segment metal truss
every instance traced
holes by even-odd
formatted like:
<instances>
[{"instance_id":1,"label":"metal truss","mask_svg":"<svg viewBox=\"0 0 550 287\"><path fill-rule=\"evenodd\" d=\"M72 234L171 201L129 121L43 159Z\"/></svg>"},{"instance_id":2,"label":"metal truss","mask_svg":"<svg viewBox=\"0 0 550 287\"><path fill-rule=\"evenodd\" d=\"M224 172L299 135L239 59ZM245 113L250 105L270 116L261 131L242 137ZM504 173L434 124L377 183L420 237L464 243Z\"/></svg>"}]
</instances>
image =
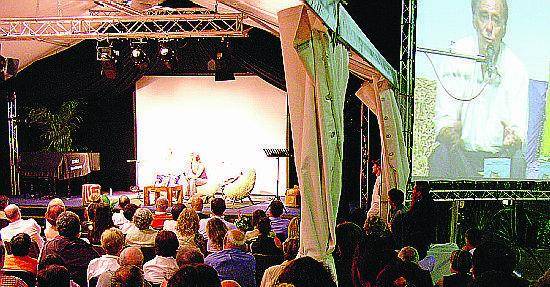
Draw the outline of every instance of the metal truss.
<instances>
[{"instance_id":1,"label":"metal truss","mask_svg":"<svg viewBox=\"0 0 550 287\"><path fill-rule=\"evenodd\" d=\"M241 13L215 14L207 14L202 12L198 13L138 15L127 15L63 17L39 18L8 18L0 19L0 40L62 40L71 39L75 40L120 38L133 39L170 39L194 37L247 37L243 24L243 17ZM161 13L157 11L152 13Z\"/></svg>"},{"instance_id":2,"label":"metal truss","mask_svg":"<svg viewBox=\"0 0 550 287\"><path fill-rule=\"evenodd\" d=\"M370 150L369 149L370 130L369 125L370 118L369 117L370 112L368 107L365 104L361 103L360 117L360 136L361 148L360 177L359 181L360 189L360 208L366 207L368 202L369 194L369 174L368 163Z\"/></svg>"},{"instance_id":3,"label":"metal truss","mask_svg":"<svg viewBox=\"0 0 550 287\"><path fill-rule=\"evenodd\" d=\"M9 140L8 138L9 150L10 179L10 186L12 195L19 195L20 191L18 165L18 137L16 119L17 121L17 114L16 95L14 91L9 91L6 96L7 98L8 122Z\"/></svg>"},{"instance_id":4,"label":"metal truss","mask_svg":"<svg viewBox=\"0 0 550 287\"><path fill-rule=\"evenodd\" d=\"M400 110L403 126L404 139L407 150L407 155L411 172L412 170L412 156L413 134L414 108L414 59L416 44L415 36L416 20L416 0L402 0L401 38L399 76L398 80L399 88L399 93L396 94L396 101Z\"/></svg>"},{"instance_id":5,"label":"metal truss","mask_svg":"<svg viewBox=\"0 0 550 287\"><path fill-rule=\"evenodd\" d=\"M153 8L141 11L139 11L141 15L173 15L196 14L213 14L213 11L206 8L179 8L157 7L153 7ZM89 9L90 16L117 16L126 15L128 14L117 9L101 8L97 9Z\"/></svg>"},{"instance_id":6,"label":"metal truss","mask_svg":"<svg viewBox=\"0 0 550 287\"><path fill-rule=\"evenodd\" d=\"M485 201L490 200L495 201L499 200L532 201L545 201L550 200L550 191L526 190L437 190L430 192L435 201Z\"/></svg>"}]
</instances>

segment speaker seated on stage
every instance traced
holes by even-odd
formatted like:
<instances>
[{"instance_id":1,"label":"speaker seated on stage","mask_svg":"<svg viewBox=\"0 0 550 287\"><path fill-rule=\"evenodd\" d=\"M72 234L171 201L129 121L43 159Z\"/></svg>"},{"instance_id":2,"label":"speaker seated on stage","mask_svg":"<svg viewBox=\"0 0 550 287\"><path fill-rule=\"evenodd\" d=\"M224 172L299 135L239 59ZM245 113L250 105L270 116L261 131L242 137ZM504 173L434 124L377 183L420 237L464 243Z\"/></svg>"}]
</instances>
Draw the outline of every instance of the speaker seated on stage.
<instances>
[{"instance_id":1,"label":"speaker seated on stage","mask_svg":"<svg viewBox=\"0 0 550 287\"><path fill-rule=\"evenodd\" d=\"M191 153L190 157L190 161L186 169L184 180L180 177L177 182L184 187L184 192L181 192L178 195L178 202L181 202L185 192L185 197L190 197L197 193L197 187L205 185L208 181L208 179L206 171L206 167L202 161L198 153Z\"/></svg>"}]
</instances>

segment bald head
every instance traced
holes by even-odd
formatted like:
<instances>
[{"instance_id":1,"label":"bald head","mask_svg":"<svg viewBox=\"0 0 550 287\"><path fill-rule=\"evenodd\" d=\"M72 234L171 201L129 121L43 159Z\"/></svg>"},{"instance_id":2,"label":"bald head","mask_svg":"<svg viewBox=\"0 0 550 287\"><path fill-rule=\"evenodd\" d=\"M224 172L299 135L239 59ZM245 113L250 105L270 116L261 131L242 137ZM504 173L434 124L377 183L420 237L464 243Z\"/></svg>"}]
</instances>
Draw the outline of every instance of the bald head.
<instances>
[{"instance_id":1,"label":"bald head","mask_svg":"<svg viewBox=\"0 0 550 287\"><path fill-rule=\"evenodd\" d=\"M18 206L14 204L9 204L4 210L6 216L10 222L14 222L20 219L21 217L21 215L20 210Z\"/></svg>"},{"instance_id":2,"label":"bald head","mask_svg":"<svg viewBox=\"0 0 550 287\"><path fill-rule=\"evenodd\" d=\"M166 212L168 207L168 199L165 197L160 197L156 199L156 210L160 212Z\"/></svg>"},{"instance_id":3,"label":"bald head","mask_svg":"<svg viewBox=\"0 0 550 287\"><path fill-rule=\"evenodd\" d=\"M134 265L140 267L144 264L143 263L144 257L142 252L139 248L135 247L127 247L121 251L119 258L119 264L122 266L127 266Z\"/></svg>"},{"instance_id":4,"label":"bald head","mask_svg":"<svg viewBox=\"0 0 550 287\"><path fill-rule=\"evenodd\" d=\"M224 239L224 249L231 249L235 248L237 249L241 249L245 247L246 240L245 235L244 233L237 229L235 229L227 232Z\"/></svg>"},{"instance_id":5,"label":"bald head","mask_svg":"<svg viewBox=\"0 0 550 287\"><path fill-rule=\"evenodd\" d=\"M128 196L124 195L123 195L119 197L119 203L118 201L119 207L123 209L124 207L130 203L130 200Z\"/></svg>"}]
</instances>

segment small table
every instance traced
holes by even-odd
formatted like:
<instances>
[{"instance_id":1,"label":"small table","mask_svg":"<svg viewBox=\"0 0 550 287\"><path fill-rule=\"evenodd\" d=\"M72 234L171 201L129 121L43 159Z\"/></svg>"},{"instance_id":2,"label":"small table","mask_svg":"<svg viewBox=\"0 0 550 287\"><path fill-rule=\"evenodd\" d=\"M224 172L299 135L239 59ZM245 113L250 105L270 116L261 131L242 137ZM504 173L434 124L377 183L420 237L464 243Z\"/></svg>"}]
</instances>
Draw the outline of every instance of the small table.
<instances>
[{"instance_id":1,"label":"small table","mask_svg":"<svg viewBox=\"0 0 550 287\"><path fill-rule=\"evenodd\" d=\"M152 205L150 201L150 193L153 192L155 193L155 199L159 197L160 197L161 192L165 192L167 195L168 203L170 207L172 204L173 196L175 193L176 197L178 192L183 192L183 187L182 185L178 185L176 186L171 186L173 187L165 186L159 186L161 187L153 186L148 186L144 187L144 206L147 206Z\"/></svg>"}]
</instances>

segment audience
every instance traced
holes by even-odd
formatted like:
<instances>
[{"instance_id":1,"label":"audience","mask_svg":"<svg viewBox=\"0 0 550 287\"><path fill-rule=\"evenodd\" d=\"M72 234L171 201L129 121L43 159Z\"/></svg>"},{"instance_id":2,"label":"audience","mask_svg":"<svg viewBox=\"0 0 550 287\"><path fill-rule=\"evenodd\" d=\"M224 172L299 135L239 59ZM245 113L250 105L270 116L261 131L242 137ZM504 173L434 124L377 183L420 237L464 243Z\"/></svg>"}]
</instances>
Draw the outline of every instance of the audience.
<instances>
[{"instance_id":1,"label":"audience","mask_svg":"<svg viewBox=\"0 0 550 287\"><path fill-rule=\"evenodd\" d=\"M87 278L88 282L94 277L98 277L105 272L110 271L116 271L120 266L118 262L119 257L118 256L122 250L124 246L124 236L121 231L115 228L110 228L112 229L105 230L101 236L100 243L101 241L101 247L105 250L106 254L98 258L92 260L88 266L87 273Z\"/></svg>"},{"instance_id":2,"label":"audience","mask_svg":"<svg viewBox=\"0 0 550 287\"><path fill-rule=\"evenodd\" d=\"M165 197L160 197L156 199L155 204L155 211L153 216L153 220L151 224L151 227L155 229L162 229L165 221L168 220L172 220L173 218L171 214L167 212L169 205L168 199Z\"/></svg>"},{"instance_id":3,"label":"audience","mask_svg":"<svg viewBox=\"0 0 550 287\"><path fill-rule=\"evenodd\" d=\"M98 245L101 243L101 237L104 231L114 226L112 219L112 213L109 205L101 204L92 204L90 210L88 210L88 214L94 216L90 216L91 220L91 228L88 232L88 239L91 244Z\"/></svg>"},{"instance_id":4,"label":"audience","mask_svg":"<svg viewBox=\"0 0 550 287\"><path fill-rule=\"evenodd\" d=\"M145 280L153 284L160 284L165 280L169 279L179 268L175 258L178 247L178 240L174 232L161 230L155 238L155 252L156 256L151 260L145 263L143 267Z\"/></svg>"},{"instance_id":5,"label":"audience","mask_svg":"<svg viewBox=\"0 0 550 287\"><path fill-rule=\"evenodd\" d=\"M203 255L198 249L189 247L184 247L179 249L176 256L176 260L177 264L180 268L185 265L190 264L204 263L204 257Z\"/></svg>"},{"instance_id":6,"label":"audience","mask_svg":"<svg viewBox=\"0 0 550 287\"><path fill-rule=\"evenodd\" d=\"M19 233L11 239L10 243L11 247L12 254L6 255L4 261L4 269L11 270L22 270L30 272L36 275L38 262L37 259L29 257L29 252L31 245L32 241L29 235L24 233Z\"/></svg>"},{"instance_id":7,"label":"audience","mask_svg":"<svg viewBox=\"0 0 550 287\"><path fill-rule=\"evenodd\" d=\"M344 222L337 225L335 232L336 234L336 245L333 254L336 270L337 278L340 286L352 286L351 269L354 252L363 235L363 229L354 223L348 222Z\"/></svg>"},{"instance_id":8,"label":"audience","mask_svg":"<svg viewBox=\"0 0 550 287\"><path fill-rule=\"evenodd\" d=\"M288 227L288 238L300 238L300 218L298 217L293 217L290 221Z\"/></svg>"},{"instance_id":9,"label":"audience","mask_svg":"<svg viewBox=\"0 0 550 287\"><path fill-rule=\"evenodd\" d=\"M57 265L49 265L43 269L38 272L37 277L37 287L67 287L71 286L71 277L69 272L67 268L63 266ZM86 286L85 284L80 286Z\"/></svg>"},{"instance_id":10,"label":"audience","mask_svg":"<svg viewBox=\"0 0 550 287\"><path fill-rule=\"evenodd\" d=\"M266 269L263 275L261 282L260 287L270 287L275 285L279 276L283 270L291 261L291 260L295 259L298 253L299 247L299 239L295 238L289 238L283 243L283 247L284 261L279 265L275 265L270 267ZM351 286L341 282L339 286Z\"/></svg>"},{"instance_id":11,"label":"audience","mask_svg":"<svg viewBox=\"0 0 550 287\"><path fill-rule=\"evenodd\" d=\"M220 280L234 280L244 287L254 287L256 283L255 276L255 260L253 256L245 251L246 247L245 236L240 230L229 230L225 236L223 244L223 250L209 254L205 259L205 264L213 267L218 273Z\"/></svg>"},{"instance_id":12,"label":"audience","mask_svg":"<svg viewBox=\"0 0 550 287\"><path fill-rule=\"evenodd\" d=\"M437 286L448 287L452 287L469 286L472 282L472 277L469 273L471 269L472 265L472 257L469 251L465 250L456 250L451 253L450 260L450 269L453 274L451 275L445 276L437 282Z\"/></svg>"},{"instance_id":13,"label":"audience","mask_svg":"<svg viewBox=\"0 0 550 287\"><path fill-rule=\"evenodd\" d=\"M499 284L499 282L507 282L513 285L506 285L509 286L518 286L516 287L528 286L528 282L523 279L516 276L513 272L517 262L516 253L508 246L501 243L488 241L479 245L475 250L472 261L472 270L474 278L474 286L504 286ZM482 280L483 274L490 272L492 274L487 275ZM494 285L486 285L486 283L496 284ZM497 277L495 272L499 272Z\"/></svg>"},{"instance_id":14,"label":"audience","mask_svg":"<svg viewBox=\"0 0 550 287\"><path fill-rule=\"evenodd\" d=\"M9 203L9 199L8 197L4 195L0 195L0 229L1 229L7 226L9 223L10 222L6 216L4 210L8 205Z\"/></svg>"},{"instance_id":15,"label":"audience","mask_svg":"<svg viewBox=\"0 0 550 287\"><path fill-rule=\"evenodd\" d=\"M205 219L209 217L203 213L202 214L203 206L203 199L199 196L192 196L189 201L192 209L196 212L200 219Z\"/></svg>"},{"instance_id":16,"label":"audience","mask_svg":"<svg viewBox=\"0 0 550 287\"><path fill-rule=\"evenodd\" d=\"M171 218L169 220L165 220L163 226L163 230L171 231L176 233L176 230L177 220L182 211L186 208L185 205L181 204L174 204L170 209Z\"/></svg>"},{"instance_id":17,"label":"audience","mask_svg":"<svg viewBox=\"0 0 550 287\"><path fill-rule=\"evenodd\" d=\"M202 219L200 220L199 227L199 233L204 237L206 237L206 226L208 222L209 221L214 218L218 218L219 219L226 225L228 230L236 229L236 226L234 224L224 220L223 216L226 209L226 207L225 200L221 198L214 198L211 202L211 213L212 211L210 218Z\"/></svg>"},{"instance_id":18,"label":"audience","mask_svg":"<svg viewBox=\"0 0 550 287\"><path fill-rule=\"evenodd\" d=\"M259 254L277 256L282 256L282 252L276 244L274 238L270 237L271 231L270 218L264 217L258 220L257 226L259 233L257 237L252 240L251 245L251 252L254 254Z\"/></svg>"},{"instance_id":19,"label":"audience","mask_svg":"<svg viewBox=\"0 0 550 287\"><path fill-rule=\"evenodd\" d=\"M142 267L144 258L143 254L139 248L135 247L127 247L122 250L118 259L119 266L136 266L140 268ZM116 271L107 271L100 275L96 287L111 287L111 280L115 272Z\"/></svg>"},{"instance_id":20,"label":"audience","mask_svg":"<svg viewBox=\"0 0 550 287\"><path fill-rule=\"evenodd\" d=\"M87 280L87 268L91 260L99 257L99 255L90 244L79 238L80 234L80 219L74 212L66 211L59 215L56 224L59 232L59 236L50 241L46 242L41 254L41 261L49 255L51 254L55 254L61 257L71 276L72 280L81 286L86 286Z\"/></svg>"},{"instance_id":21,"label":"audience","mask_svg":"<svg viewBox=\"0 0 550 287\"><path fill-rule=\"evenodd\" d=\"M427 287L433 286L431 276L429 272L422 269L417 265L419 257L417 250L412 247L403 247L398 254L399 259L393 264L387 264L377 276L377 282L376 286L384 287L385 286L393 286L394 282L399 281L406 286Z\"/></svg>"},{"instance_id":22,"label":"audience","mask_svg":"<svg viewBox=\"0 0 550 287\"><path fill-rule=\"evenodd\" d=\"M129 230L130 230L136 227L132 220L135 213L139 208L137 205L130 203L131 204L127 204L123 210L123 215L126 220L122 225L121 230L125 235L127 234Z\"/></svg>"},{"instance_id":23,"label":"audience","mask_svg":"<svg viewBox=\"0 0 550 287\"><path fill-rule=\"evenodd\" d=\"M176 234L178 238L180 248L188 247L189 248L196 248L200 250L203 254L207 254L207 241L199 232L199 217L193 209L189 208L185 208L179 215L177 219Z\"/></svg>"},{"instance_id":24,"label":"audience","mask_svg":"<svg viewBox=\"0 0 550 287\"><path fill-rule=\"evenodd\" d=\"M228 228L222 220L218 218L213 218L208 221L206 228L208 239L207 245L208 247L208 252L212 252L221 251L223 248L223 244L225 236L228 231Z\"/></svg>"},{"instance_id":25,"label":"audience","mask_svg":"<svg viewBox=\"0 0 550 287\"><path fill-rule=\"evenodd\" d=\"M151 228L151 223L153 219L153 215L151 211L145 208L138 208L133 217L132 221L135 226L128 230L126 236L126 245L141 247L153 247L155 244L155 238L157 234L157 231Z\"/></svg>"},{"instance_id":26,"label":"audience","mask_svg":"<svg viewBox=\"0 0 550 287\"><path fill-rule=\"evenodd\" d=\"M29 235L33 241L37 243L40 250L44 245L44 241L40 235L41 231L41 228L34 219L22 219L20 210L18 206L14 204L9 204L4 210L6 216L10 222L8 225L0 230L0 236L3 241L10 241L15 236L20 233L25 233Z\"/></svg>"},{"instance_id":27,"label":"audience","mask_svg":"<svg viewBox=\"0 0 550 287\"><path fill-rule=\"evenodd\" d=\"M288 233L289 219L280 218L284 212L284 207L283 203L279 200L273 200L269 206L269 218L271 221L271 225L272 229L280 240L283 241L288 237Z\"/></svg>"},{"instance_id":28,"label":"audience","mask_svg":"<svg viewBox=\"0 0 550 287\"><path fill-rule=\"evenodd\" d=\"M117 207L116 205L115 210L113 213L112 219L114 226L120 229L121 229L124 224L125 223L129 221L129 220L125 218L123 213L125 208L129 203L130 205L130 199L125 195L123 195L119 197Z\"/></svg>"},{"instance_id":29,"label":"audience","mask_svg":"<svg viewBox=\"0 0 550 287\"><path fill-rule=\"evenodd\" d=\"M57 230L56 223L55 223L58 217L61 213L65 211L65 207L58 205L54 205L46 212L45 217L47 223L44 232L45 237L47 242L53 239L59 235L59 233Z\"/></svg>"},{"instance_id":30,"label":"audience","mask_svg":"<svg viewBox=\"0 0 550 287\"><path fill-rule=\"evenodd\" d=\"M337 287L336 283L329 269L322 263L310 257L301 257L290 262L283 270L278 278L278 283L289 283L296 287L317 287L321 286L328 287ZM360 285L364 287L369 285Z\"/></svg>"}]
</instances>

